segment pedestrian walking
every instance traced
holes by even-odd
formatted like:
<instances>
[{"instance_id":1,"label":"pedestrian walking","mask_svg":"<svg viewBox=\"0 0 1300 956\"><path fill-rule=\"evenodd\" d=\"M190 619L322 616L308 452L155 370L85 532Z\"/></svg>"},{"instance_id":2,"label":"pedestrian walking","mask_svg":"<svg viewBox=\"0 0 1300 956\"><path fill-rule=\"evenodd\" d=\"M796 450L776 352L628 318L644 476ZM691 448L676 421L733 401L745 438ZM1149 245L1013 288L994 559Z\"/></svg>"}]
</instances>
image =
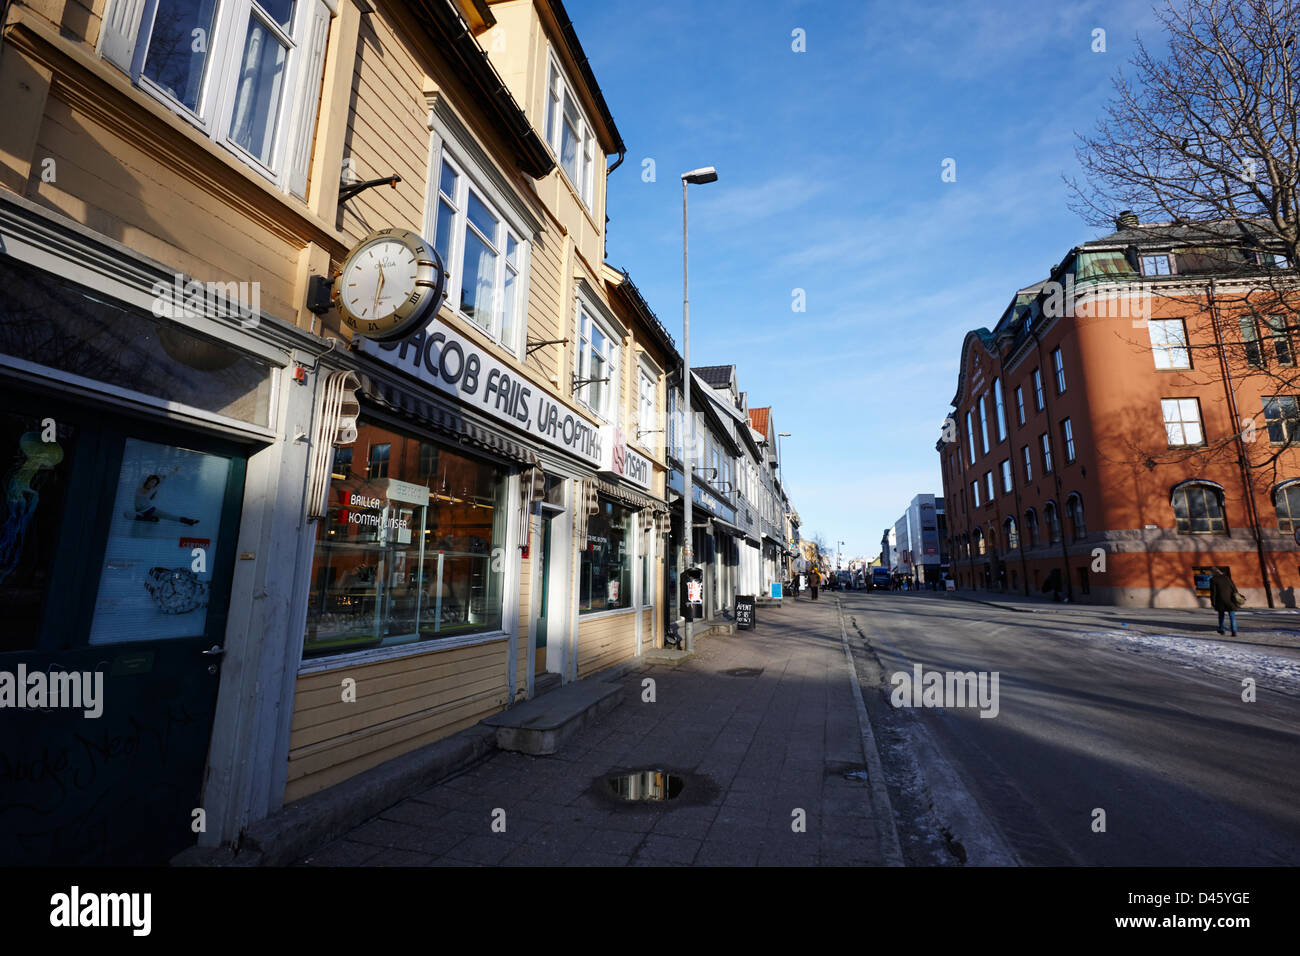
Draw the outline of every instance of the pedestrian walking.
<instances>
[{"instance_id":1,"label":"pedestrian walking","mask_svg":"<svg viewBox=\"0 0 1300 956\"><path fill-rule=\"evenodd\" d=\"M1218 634L1224 634L1224 619L1226 614L1229 619L1232 637L1237 635L1236 609L1244 603L1244 598L1236 589L1230 577L1223 568L1217 568L1210 582L1210 594L1212 607L1218 614Z\"/></svg>"},{"instance_id":2,"label":"pedestrian walking","mask_svg":"<svg viewBox=\"0 0 1300 956\"><path fill-rule=\"evenodd\" d=\"M810 574L809 580L811 597L814 601L818 599L818 592L821 581L821 576L819 568L813 568Z\"/></svg>"}]
</instances>

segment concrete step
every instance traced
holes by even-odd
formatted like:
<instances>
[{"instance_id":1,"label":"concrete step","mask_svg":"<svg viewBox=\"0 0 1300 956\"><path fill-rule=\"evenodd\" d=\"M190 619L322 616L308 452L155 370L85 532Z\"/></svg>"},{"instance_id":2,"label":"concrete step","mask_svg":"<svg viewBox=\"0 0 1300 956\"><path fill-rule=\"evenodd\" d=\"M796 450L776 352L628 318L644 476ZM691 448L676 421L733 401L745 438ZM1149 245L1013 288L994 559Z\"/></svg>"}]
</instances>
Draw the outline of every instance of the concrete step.
<instances>
[{"instance_id":1,"label":"concrete step","mask_svg":"<svg viewBox=\"0 0 1300 956\"><path fill-rule=\"evenodd\" d=\"M555 753L563 742L622 703L622 685L596 680L582 680L567 685L485 719L480 723L495 730L497 748L532 755L547 755Z\"/></svg>"},{"instance_id":2,"label":"concrete step","mask_svg":"<svg viewBox=\"0 0 1300 956\"><path fill-rule=\"evenodd\" d=\"M551 692L563 686L562 678L560 674L548 672L534 675L534 697Z\"/></svg>"}]
</instances>

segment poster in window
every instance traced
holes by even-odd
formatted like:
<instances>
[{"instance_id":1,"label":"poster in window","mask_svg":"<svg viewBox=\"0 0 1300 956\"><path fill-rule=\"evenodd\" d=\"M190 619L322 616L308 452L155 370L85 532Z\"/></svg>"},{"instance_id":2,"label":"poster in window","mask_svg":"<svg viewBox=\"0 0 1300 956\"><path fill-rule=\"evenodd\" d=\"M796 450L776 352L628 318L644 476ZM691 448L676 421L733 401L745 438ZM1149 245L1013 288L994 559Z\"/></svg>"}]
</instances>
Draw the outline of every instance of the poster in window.
<instances>
[{"instance_id":1,"label":"poster in window","mask_svg":"<svg viewBox=\"0 0 1300 956\"><path fill-rule=\"evenodd\" d=\"M128 438L125 444L89 641L92 645L196 636L204 633L222 507L230 470L230 459L181 448Z\"/></svg>"}]
</instances>

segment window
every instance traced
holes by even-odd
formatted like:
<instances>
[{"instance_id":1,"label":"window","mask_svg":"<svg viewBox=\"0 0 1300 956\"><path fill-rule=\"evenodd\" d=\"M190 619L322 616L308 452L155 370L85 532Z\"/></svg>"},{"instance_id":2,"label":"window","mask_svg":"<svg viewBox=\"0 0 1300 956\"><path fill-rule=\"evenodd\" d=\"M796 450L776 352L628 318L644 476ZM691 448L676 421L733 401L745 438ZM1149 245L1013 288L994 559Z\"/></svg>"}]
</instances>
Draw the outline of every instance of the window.
<instances>
[{"instance_id":1,"label":"window","mask_svg":"<svg viewBox=\"0 0 1300 956\"><path fill-rule=\"evenodd\" d=\"M982 395L979 400L979 413L982 448L982 453L987 454L990 448L986 404L986 396Z\"/></svg>"},{"instance_id":2,"label":"window","mask_svg":"<svg viewBox=\"0 0 1300 956\"><path fill-rule=\"evenodd\" d=\"M1274 493L1274 502L1277 515L1279 531L1289 533L1300 531L1300 481L1292 480L1278 488Z\"/></svg>"},{"instance_id":3,"label":"window","mask_svg":"<svg viewBox=\"0 0 1300 956\"><path fill-rule=\"evenodd\" d=\"M1025 476L1025 480L1027 483L1032 481L1032 476L1031 453L1028 444L1022 447L1022 453Z\"/></svg>"},{"instance_id":4,"label":"window","mask_svg":"<svg viewBox=\"0 0 1300 956\"><path fill-rule=\"evenodd\" d=\"M1006 424L1005 407L1003 391L1000 379L995 379L994 384L995 407L996 415L997 439L999 443L1006 438Z\"/></svg>"},{"instance_id":5,"label":"window","mask_svg":"<svg viewBox=\"0 0 1300 956\"><path fill-rule=\"evenodd\" d=\"M1043 411L1045 407L1045 400L1043 382L1040 368L1035 368L1032 374L1033 385L1035 394L1035 406L1037 411Z\"/></svg>"},{"instance_id":6,"label":"window","mask_svg":"<svg viewBox=\"0 0 1300 956\"><path fill-rule=\"evenodd\" d=\"M657 378L643 365L639 371L638 410L638 442L649 449L657 445L654 435L657 428Z\"/></svg>"},{"instance_id":7,"label":"window","mask_svg":"<svg viewBox=\"0 0 1300 956\"><path fill-rule=\"evenodd\" d=\"M966 415L966 432L968 440L970 461L972 465L976 462L976 458L975 443L971 412L969 410Z\"/></svg>"},{"instance_id":8,"label":"window","mask_svg":"<svg viewBox=\"0 0 1300 956\"><path fill-rule=\"evenodd\" d=\"M1066 383L1063 362L1063 357L1061 349L1057 348L1052 353L1053 364L1055 372L1056 384L1056 389L1058 394L1062 394L1066 389Z\"/></svg>"},{"instance_id":9,"label":"window","mask_svg":"<svg viewBox=\"0 0 1300 956\"><path fill-rule=\"evenodd\" d=\"M580 303L577 316L578 346L575 356L577 365L576 374L578 382L574 392L575 399L597 415L607 421L613 421L618 413L619 341L608 327L595 317L585 303Z\"/></svg>"},{"instance_id":10,"label":"window","mask_svg":"<svg viewBox=\"0 0 1300 956\"><path fill-rule=\"evenodd\" d=\"M1076 455L1071 420L1067 418L1061 422L1061 427L1065 450L1065 460L1067 464L1072 463L1076 460Z\"/></svg>"},{"instance_id":11,"label":"window","mask_svg":"<svg viewBox=\"0 0 1300 956\"><path fill-rule=\"evenodd\" d=\"M1072 541L1079 541L1086 537L1087 532L1081 496L1077 493L1072 493L1067 499L1067 515L1071 523Z\"/></svg>"},{"instance_id":12,"label":"window","mask_svg":"<svg viewBox=\"0 0 1300 956\"><path fill-rule=\"evenodd\" d=\"M1168 255L1141 256L1142 270L1144 276L1152 276L1167 275L1171 274L1170 259Z\"/></svg>"},{"instance_id":13,"label":"window","mask_svg":"<svg viewBox=\"0 0 1300 956\"><path fill-rule=\"evenodd\" d=\"M596 161L596 144L592 128L576 98L573 88L552 55L549 65L548 94L546 124L547 140L559 160L559 164L583 202L590 210L593 205L593 186Z\"/></svg>"},{"instance_id":14,"label":"window","mask_svg":"<svg viewBox=\"0 0 1300 956\"><path fill-rule=\"evenodd\" d=\"M434 244L448 272L447 300L459 313L517 356L524 301L523 287L527 246L520 237L520 232L508 224L484 191L471 181L464 165L442 144L435 191L430 203Z\"/></svg>"},{"instance_id":15,"label":"window","mask_svg":"<svg viewBox=\"0 0 1300 956\"><path fill-rule=\"evenodd\" d=\"M580 556L579 613L586 613L632 607L632 559L634 512L620 504L600 496L599 512L588 519L586 546Z\"/></svg>"},{"instance_id":16,"label":"window","mask_svg":"<svg viewBox=\"0 0 1300 956\"><path fill-rule=\"evenodd\" d=\"M370 444L368 458L368 479L388 478L391 443Z\"/></svg>"},{"instance_id":17,"label":"window","mask_svg":"<svg viewBox=\"0 0 1300 956\"><path fill-rule=\"evenodd\" d=\"M1263 354L1259 339L1257 327L1253 317L1240 317L1239 326L1242 335L1243 349L1246 360L1252 367L1263 367Z\"/></svg>"},{"instance_id":18,"label":"window","mask_svg":"<svg viewBox=\"0 0 1300 956\"><path fill-rule=\"evenodd\" d=\"M1022 426L1026 424L1026 413L1024 399L1023 388L1018 385L1015 391L1016 399L1018 424Z\"/></svg>"},{"instance_id":19,"label":"window","mask_svg":"<svg viewBox=\"0 0 1300 956\"><path fill-rule=\"evenodd\" d=\"M1040 443L1043 472L1044 475L1051 473L1053 466L1049 435L1045 432L1040 435Z\"/></svg>"},{"instance_id":20,"label":"window","mask_svg":"<svg viewBox=\"0 0 1300 956\"><path fill-rule=\"evenodd\" d=\"M981 529L977 528L972 532L972 538L975 554L982 556L985 554L985 540Z\"/></svg>"},{"instance_id":21,"label":"window","mask_svg":"<svg viewBox=\"0 0 1300 956\"><path fill-rule=\"evenodd\" d=\"M383 449L383 472L331 480L327 518L317 526L304 644L304 658L501 630L504 576L498 556L506 546L508 472L412 434L361 417L354 447L369 447L372 464L378 449Z\"/></svg>"},{"instance_id":22,"label":"window","mask_svg":"<svg viewBox=\"0 0 1300 956\"><path fill-rule=\"evenodd\" d=\"M1019 550L1020 546L1020 541L1018 529L1014 518L1008 517L1004 523L1003 528L1007 543L1007 550L1012 551Z\"/></svg>"},{"instance_id":23,"label":"window","mask_svg":"<svg viewBox=\"0 0 1300 956\"><path fill-rule=\"evenodd\" d=\"M118 0L104 19L100 52L128 75L142 88L282 188L304 199L330 14L325 4L314 0L157 0L153 3Z\"/></svg>"},{"instance_id":24,"label":"window","mask_svg":"<svg viewBox=\"0 0 1300 956\"><path fill-rule=\"evenodd\" d=\"M1001 462L1001 466L1002 490L1004 494L1008 494L1012 492L1012 471L1010 459L1006 459Z\"/></svg>"},{"instance_id":25,"label":"window","mask_svg":"<svg viewBox=\"0 0 1300 956\"><path fill-rule=\"evenodd\" d=\"M1174 491L1171 502L1175 515L1177 531L1184 534L1193 533L1223 533L1227 531L1221 493L1216 487L1206 484L1191 483L1179 486Z\"/></svg>"},{"instance_id":26,"label":"window","mask_svg":"<svg viewBox=\"0 0 1300 956\"><path fill-rule=\"evenodd\" d=\"M973 507L977 508L981 505L980 489L980 485L978 481L974 481L971 485Z\"/></svg>"},{"instance_id":27,"label":"window","mask_svg":"<svg viewBox=\"0 0 1300 956\"><path fill-rule=\"evenodd\" d=\"M1279 315L1268 316L1266 321L1270 331L1277 363L1282 366L1293 366L1295 362L1290 340L1288 323L1286 317Z\"/></svg>"},{"instance_id":28,"label":"window","mask_svg":"<svg viewBox=\"0 0 1300 956\"><path fill-rule=\"evenodd\" d=\"M335 448L333 464L331 471L332 476L341 480L350 476L353 459L353 450L350 446L346 448Z\"/></svg>"},{"instance_id":29,"label":"window","mask_svg":"<svg viewBox=\"0 0 1300 956\"><path fill-rule=\"evenodd\" d=\"M1060 542L1061 538L1061 530L1059 517L1055 502L1049 501L1044 507L1044 517L1047 524L1049 535L1049 543L1055 544Z\"/></svg>"},{"instance_id":30,"label":"window","mask_svg":"<svg viewBox=\"0 0 1300 956\"><path fill-rule=\"evenodd\" d=\"M1286 444L1300 439L1300 410L1296 396L1277 396L1263 399L1264 413L1269 433L1270 441L1275 444Z\"/></svg>"},{"instance_id":31,"label":"window","mask_svg":"<svg viewBox=\"0 0 1300 956\"><path fill-rule=\"evenodd\" d=\"M991 504L995 496L994 479L992 471L988 471L985 475L986 500L986 504Z\"/></svg>"},{"instance_id":32,"label":"window","mask_svg":"<svg viewBox=\"0 0 1300 956\"><path fill-rule=\"evenodd\" d=\"M1192 446L1204 444L1198 400L1194 398L1186 399L1162 399L1161 405L1169 446Z\"/></svg>"},{"instance_id":33,"label":"window","mask_svg":"<svg viewBox=\"0 0 1300 956\"><path fill-rule=\"evenodd\" d=\"M1036 511L1032 508L1027 510L1024 516L1024 525L1029 547L1037 547L1039 543L1038 532L1038 521Z\"/></svg>"},{"instance_id":34,"label":"window","mask_svg":"<svg viewBox=\"0 0 1300 956\"><path fill-rule=\"evenodd\" d=\"M1191 368L1186 332L1184 322L1178 319L1148 321L1148 332L1156 369L1187 369Z\"/></svg>"}]
</instances>

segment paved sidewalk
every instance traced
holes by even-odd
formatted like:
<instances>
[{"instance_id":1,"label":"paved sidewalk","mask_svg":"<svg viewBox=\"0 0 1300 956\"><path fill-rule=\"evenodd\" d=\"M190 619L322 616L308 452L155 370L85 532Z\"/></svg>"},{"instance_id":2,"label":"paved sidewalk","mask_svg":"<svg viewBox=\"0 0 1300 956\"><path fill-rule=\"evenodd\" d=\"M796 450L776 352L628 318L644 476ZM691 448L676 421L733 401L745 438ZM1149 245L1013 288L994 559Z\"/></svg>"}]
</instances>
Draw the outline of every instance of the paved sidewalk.
<instances>
[{"instance_id":1,"label":"paved sidewalk","mask_svg":"<svg viewBox=\"0 0 1300 956\"><path fill-rule=\"evenodd\" d=\"M408 798L307 857L302 863L325 866L364 865L877 865L885 862L876 832L868 783L844 778L844 772L865 768L854 690L842 648L836 602L828 594L815 603L804 597L779 609L759 608L757 630L698 641L697 654L676 664L644 665L622 676L624 703L548 758L500 752L465 773ZM679 799L657 804L620 804L598 780L613 771L644 768L682 772L689 780ZM655 702L642 702L644 678L655 680ZM728 676L734 668L763 669L758 676ZM505 832L493 832L493 819L504 810ZM795 833L796 810L802 810L807 829Z\"/></svg>"}]
</instances>

